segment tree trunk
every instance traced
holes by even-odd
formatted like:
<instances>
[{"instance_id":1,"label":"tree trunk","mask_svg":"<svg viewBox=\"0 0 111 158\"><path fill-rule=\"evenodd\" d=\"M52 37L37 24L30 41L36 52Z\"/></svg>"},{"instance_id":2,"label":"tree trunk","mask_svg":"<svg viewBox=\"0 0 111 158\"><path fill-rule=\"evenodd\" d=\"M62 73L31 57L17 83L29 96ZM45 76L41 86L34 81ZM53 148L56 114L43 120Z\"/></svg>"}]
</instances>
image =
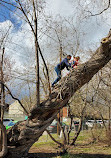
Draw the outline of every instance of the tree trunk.
<instances>
[{"instance_id":1,"label":"tree trunk","mask_svg":"<svg viewBox=\"0 0 111 158\"><path fill-rule=\"evenodd\" d=\"M7 153L7 139L6 130L2 122L0 120L0 128L2 132L2 138L0 138L2 141L2 145L1 143L2 149L0 152L0 157L4 157Z\"/></svg>"},{"instance_id":2,"label":"tree trunk","mask_svg":"<svg viewBox=\"0 0 111 158\"><path fill-rule=\"evenodd\" d=\"M82 127L82 119L80 119L79 128L71 144L72 145L74 145L81 131Z\"/></svg>"},{"instance_id":3,"label":"tree trunk","mask_svg":"<svg viewBox=\"0 0 111 158\"><path fill-rule=\"evenodd\" d=\"M110 132L111 128L111 107L109 105L109 118L108 129Z\"/></svg>"},{"instance_id":4,"label":"tree trunk","mask_svg":"<svg viewBox=\"0 0 111 158\"><path fill-rule=\"evenodd\" d=\"M18 123L13 127L7 131L8 140L9 152L7 156L7 158L11 155L11 157L17 156L16 157L16 158L25 156L28 152L33 143L37 141L44 131L50 124L56 116L59 110L68 103L69 99L73 96L75 92L85 84L89 82L94 75L103 67L108 63L111 58L111 50L110 46L111 40L110 38L106 38L102 40L101 45L93 55L93 56L90 60L83 64L79 65L77 69L72 70L72 72L62 79L61 80L58 86L56 86L54 90L52 92L49 98L44 101L40 104L40 107L36 107L34 108L30 111L30 115L28 121L25 121ZM12 144L13 148L10 147Z\"/></svg>"},{"instance_id":5,"label":"tree trunk","mask_svg":"<svg viewBox=\"0 0 111 158\"><path fill-rule=\"evenodd\" d=\"M39 75L40 77L39 70L40 70L39 67L39 58L38 43L38 34L37 29L38 25L37 21L38 23L37 18L37 16L35 7L35 3L34 0L33 1L33 7L34 21L34 30L33 34L34 32L35 44L35 49L36 63L36 103L38 107L40 104L40 78Z\"/></svg>"}]
</instances>

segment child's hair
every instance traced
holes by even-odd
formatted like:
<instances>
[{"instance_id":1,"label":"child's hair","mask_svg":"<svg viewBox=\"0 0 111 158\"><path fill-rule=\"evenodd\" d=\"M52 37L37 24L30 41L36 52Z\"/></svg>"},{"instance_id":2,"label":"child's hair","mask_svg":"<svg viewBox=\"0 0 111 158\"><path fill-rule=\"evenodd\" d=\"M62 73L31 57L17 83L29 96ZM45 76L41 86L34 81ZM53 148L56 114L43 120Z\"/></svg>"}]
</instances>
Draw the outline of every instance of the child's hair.
<instances>
[{"instance_id":1,"label":"child's hair","mask_svg":"<svg viewBox=\"0 0 111 158\"><path fill-rule=\"evenodd\" d=\"M75 58L78 60L81 58L78 56Z\"/></svg>"},{"instance_id":2,"label":"child's hair","mask_svg":"<svg viewBox=\"0 0 111 158\"><path fill-rule=\"evenodd\" d=\"M67 59L70 60L71 59L71 55L67 55Z\"/></svg>"},{"instance_id":3,"label":"child's hair","mask_svg":"<svg viewBox=\"0 0 111 158\"><path fill-rule=\"evenodd\" d=\"M71 55L67 55L67 57L71 58Z\"/></svg>"}]
</instances>

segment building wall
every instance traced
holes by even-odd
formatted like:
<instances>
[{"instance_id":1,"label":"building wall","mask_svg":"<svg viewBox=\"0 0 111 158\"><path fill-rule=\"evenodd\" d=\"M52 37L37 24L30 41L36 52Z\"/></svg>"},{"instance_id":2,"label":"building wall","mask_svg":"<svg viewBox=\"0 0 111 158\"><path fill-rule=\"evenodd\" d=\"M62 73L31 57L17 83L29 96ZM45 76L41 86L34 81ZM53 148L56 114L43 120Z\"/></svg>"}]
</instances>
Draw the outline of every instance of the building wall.
<instances>
[{"instance_id":1,"label":"building wall","mask_svg":"<svg viewBox=\"0 0 111 158\"><path fill-rule=\"evenodd\" d=\"M64 107L63 110L63 118L66 117L68 117L68 107Z\"/></svg>"},{"instance_id":2,"label":"building wall","mask_svg":"<svg viewBox=\"0 0 111 158\"><path fill-rule=\"evenodd\" d=\"M19 103L17 102L19 101L16 101L10 105L9 108L9 115L23 115L23 110Z\"/></svg>"}]
</instances>

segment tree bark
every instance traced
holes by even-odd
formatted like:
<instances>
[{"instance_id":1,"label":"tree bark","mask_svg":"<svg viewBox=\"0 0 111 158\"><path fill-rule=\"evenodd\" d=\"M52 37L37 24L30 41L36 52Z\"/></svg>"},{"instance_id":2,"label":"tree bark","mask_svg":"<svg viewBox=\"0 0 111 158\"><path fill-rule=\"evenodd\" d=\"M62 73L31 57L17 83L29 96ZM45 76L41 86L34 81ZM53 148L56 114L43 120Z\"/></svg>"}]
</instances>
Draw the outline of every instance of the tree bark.
<instances>
[{"instance_id":1,"label":"tree bark","mask_svg":"<svg viewBox=\"0 0 111 158\"><path fill-rule=\"evenodd\" d=\"M0 126L2 133L2 139L1 137L2 141L2 150L0 152L0 157L4 157L7 153L7 137L6 130L2 122L0 120Z\"/></svg>"},{"instance_id":2,"label":"tree bark","mask_svg":"<svg viewBox=\"0 0 111 158\"><path fill-rule=\"evenodd\" d=\"M80 119L79 128L76 134L76 135L73 140L71 144L72 145L74 145L81 131L82 127L82 119Z\"/></svg>"},{"instance_id":3,"label":"tree bark","mask_svg":"<svg viewBox=\"0 0 111 158\"><path fill-rule=\"evenodd\" d=\"M37 29L38 31L37 27L38 25L37 21L38 23L37 16L35 7L35 3L34 0L33 1L33 6L34 20L34 31L35 45L35 49L36 63L36 103L38 107L40 104L40 81L39 77L40 79L39 75L40 76L39 61L39 57L38 44L38 34Z\"/></svg>"},{"instance_id":4,"label":"tree bark","mask_svg":"<svg viewBox=\"0 0 111 158\"><path fill-rule=\"evenodd\" d=\"M50 124L56 116L59 110L68 103L69 99L73 96L75 92L85 84L89 82L96 73L110 61L111 57L111 50L110 46L111 42L111 37L102 39L100 47L97 50L93 55L91 59L83 64L79 65L77 69L72 70L69 74L60 81L59 85L55 87L48 99L47 99L40 104L40 107L36 107L34 108L30 111L30 115L28 121L24 121L17 124L7 131L8 140L9 152L7 156L7 158L11 156L12 157L16 156L16 158L18 157L22 157L26 155L27 155L28 151L33 144L33 143L37 141L44 131ZM10 148L12 144L13 148Z\"/></svg>"}]
</instances>

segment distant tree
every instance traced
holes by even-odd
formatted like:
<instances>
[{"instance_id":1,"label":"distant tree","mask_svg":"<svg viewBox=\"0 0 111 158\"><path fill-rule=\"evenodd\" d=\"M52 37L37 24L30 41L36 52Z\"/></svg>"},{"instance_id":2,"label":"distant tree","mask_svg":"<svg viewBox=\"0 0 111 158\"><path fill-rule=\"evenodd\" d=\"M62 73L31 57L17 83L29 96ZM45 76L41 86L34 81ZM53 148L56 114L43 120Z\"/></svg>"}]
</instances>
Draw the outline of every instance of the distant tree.
<instances>
[{"instance_id":1,"label":"distant tree","mask_svg":"<svg viewBox=\"0 0 111 158\"><path fill-rule=\"evenodd\" d=\"M1 80L0 87L0 128L1 126L0 135L0 142L1 142L0 146L1 156L6 154L7 152L7 145L6 132L5 128L3 124L4 112L5 109L7 109L6 98L5 88L4 84L8 81L9 81L10 77L11 67L12 69L10 59L8 59L5 55L5 46L7 38L7 34L9 33L10 27L9 27L8 31L3 35L2 35L0 43L0 82Z\"/></svg>"}]
</instances>

